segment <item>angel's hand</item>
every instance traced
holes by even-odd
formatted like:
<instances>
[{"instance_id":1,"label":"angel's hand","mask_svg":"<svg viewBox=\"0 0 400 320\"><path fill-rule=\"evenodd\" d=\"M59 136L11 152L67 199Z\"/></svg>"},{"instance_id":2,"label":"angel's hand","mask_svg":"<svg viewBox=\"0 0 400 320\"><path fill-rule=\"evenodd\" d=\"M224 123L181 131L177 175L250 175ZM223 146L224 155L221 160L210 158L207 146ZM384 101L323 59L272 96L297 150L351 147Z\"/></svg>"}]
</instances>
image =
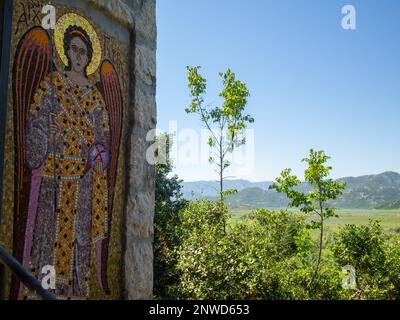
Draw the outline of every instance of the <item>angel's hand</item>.
<instances>
[{"instance_id":1,"label":"angel's hand","mask_svg":"<svg viewBox=\"0 0 400 320\"><path fill-rule=\"evenodd\" d=\"M95 163L94 168L97 173L102 174L103 174L104 170L103 162L101 160L97 160Z\"/></svg>"}]
</instances>

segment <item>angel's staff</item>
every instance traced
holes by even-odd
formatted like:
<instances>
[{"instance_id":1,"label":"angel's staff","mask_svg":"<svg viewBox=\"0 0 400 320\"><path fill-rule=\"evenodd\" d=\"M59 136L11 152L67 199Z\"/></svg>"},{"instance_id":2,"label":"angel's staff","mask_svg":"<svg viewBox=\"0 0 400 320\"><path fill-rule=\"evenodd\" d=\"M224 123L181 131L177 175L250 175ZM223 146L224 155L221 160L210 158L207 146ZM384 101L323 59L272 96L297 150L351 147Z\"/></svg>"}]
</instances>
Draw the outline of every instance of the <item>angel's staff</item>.
<instances>
[{"instance_id":1,"label":"angel's staff","mask_svg":"<svg viewBox=\"0 0 400 320\"><path fill-rule=\"evenodd\" d=\"M56 114L55 113L56 109L55 104L54 77L54 46L53 35L51 29L48 30L50 42L50 88L51 92L50 99L50 106L49 125L51 140L50 138L51 143L51 147L53 159L53 180L54 202L54 211L56 214L57 204L57 183L56 160L56 148L57 134L55 128L56 124L55 119Z\"/></svg>"}]
</instances>

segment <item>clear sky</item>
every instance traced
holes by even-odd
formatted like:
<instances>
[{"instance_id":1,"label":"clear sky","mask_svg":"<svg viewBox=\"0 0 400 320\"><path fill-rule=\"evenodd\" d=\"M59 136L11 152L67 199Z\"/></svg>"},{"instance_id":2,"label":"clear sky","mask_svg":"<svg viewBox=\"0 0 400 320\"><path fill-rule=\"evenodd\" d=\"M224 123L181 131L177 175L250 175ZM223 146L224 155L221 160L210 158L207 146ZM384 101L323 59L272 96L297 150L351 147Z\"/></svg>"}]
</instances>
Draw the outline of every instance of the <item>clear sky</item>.
<instances>
[{"instance_id":1,"label":"clear sky","mask_svg":"<svg viewBox=\"0 0 400 320\"><path fill-rule=\"evenodd\" d=\"M278 176L282 168L291 167L300 177L304 166L300 162L310 148L323 149L332 157L333 177L354 176L400 170L400 1L395 0L208 0L157 0L158 41L157 74L158 129L168 130L169 121L177 121L179 130L190 128L200 131L200 125L195 115L187 115L184 110L190 101L186 81L186 65L201 65L203 73L208 80L208 90L207 103L217 103L220 86L219 72L231 68L240 80L246 82L251 93L247 110L254 116L256 121L253 126L255 139L255 166L253 171L236 177L254 181L271 180ZM185 165L178 161L175 172L186 181L217 179L210 165ZM343 30L341 26L342 15L341 8L349 3L357 9L357 30Z\"/></svg>"}]
</instances>

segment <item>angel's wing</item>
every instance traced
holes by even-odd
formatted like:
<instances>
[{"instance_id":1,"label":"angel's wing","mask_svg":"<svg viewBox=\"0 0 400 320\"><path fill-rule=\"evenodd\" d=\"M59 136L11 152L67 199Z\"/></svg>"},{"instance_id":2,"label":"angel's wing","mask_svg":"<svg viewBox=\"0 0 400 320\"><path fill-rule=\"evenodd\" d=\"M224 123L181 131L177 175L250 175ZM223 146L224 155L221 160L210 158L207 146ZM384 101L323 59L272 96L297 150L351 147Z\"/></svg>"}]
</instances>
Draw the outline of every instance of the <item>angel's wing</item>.
<instances>
[{"instance_id":1,"label":"angel's wing","mask_svg":"<svg viewBox=\"0 0 400 320\"><path fill-rule=\"evenodd\" d=\"M49 73L50 65L50 56L51 52L49 34L41 27L33 27L22 36L16 48L12 73L12 81L14 118L16 165L15 196L13 247L13 251L14 257L22 263L24 259L24 249L26 242L27 227L32 227L27 225L29 201L29 197L31 182L31 171L26 165L24 153L25 133L25 124L28 110L33 102L35 93L44 77ZM14 278L12 287L11 298L17 299L19 290L20 283Z\"/></svg>"},{"instance_id":2,"label":"angel's wing","mask_svg":"<svg viewBox=\"0 0 400 320\"><path fill-rule=\"evenodd\" d=\"M108 60L104 60L101 65L100 70L100 77L101 83L100 88L105 102L109 117L110 126L110 160L107 173L108 181L108 193L109 197L108 202L108 230L111 230L112 212L113 208L114 192L117 174L118 158L121 139L123 115L123 98L119 78L117 73L112 63ZM108 256L109 236L102 242L101 271L101 278L102 286L105 292L109 292L107 277L107 264Z\"/></svg>"}]
</instances>

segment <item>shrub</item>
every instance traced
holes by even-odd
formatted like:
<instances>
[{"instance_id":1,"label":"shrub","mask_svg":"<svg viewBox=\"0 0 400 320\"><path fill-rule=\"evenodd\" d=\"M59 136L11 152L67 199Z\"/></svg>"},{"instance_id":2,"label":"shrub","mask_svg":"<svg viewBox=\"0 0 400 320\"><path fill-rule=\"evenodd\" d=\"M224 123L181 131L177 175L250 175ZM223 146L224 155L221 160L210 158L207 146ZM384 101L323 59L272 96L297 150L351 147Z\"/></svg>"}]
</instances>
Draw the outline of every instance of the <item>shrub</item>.
<instances>
[{"instance_id":1,"label":"shrub","mask_svg":"<svg viewBox=\"0 0 400 320\"><path fill-rule=\"evenodd\" d=\"M180 244L180 239L176 231L176 226L180 224L179 213L187 204L187 200L182 199L181 188L181 182L176 175L171 177L169 175L172 170L172 165L168 160L168 164L156 164L156 171L155 210L155 220L154 227L155 231L154 238L154 292L155 298L176 298L176 286L180 276L176 267L177 262L176 253L176 249Z\"/></svg>"},{"instance_id":2,"label":"shrub","mask_svg":"<svg viewBox=\"0 0 400 320\"><path fill-rule=\"evenodd\" d=\"M350 298L357 299L391 299L398 298L399 288L399 261L400 253L398 240L390 244L387 240L388 236L384 234L379 222L375 220L371 220L367 226L348 225L341 229L341 230L335 238L335 242L333 246L333 251L337 262L343 266L350 265L354 267L356 271L356 283L357 287Z\"/></svg>"},{"instance_id":3,"label":"shrub","mask_svg":"<svg viewBox=\"0 0 400 320\"><path fill-rule=\"evenodd\" d=\"M302 216L285 211L279 211L257 210L252 213L249 220L232 225L224 235L222 221L226 215L220 216L221 209L220 204L207 201L191 203L181 214L182 241L178 251L178 267L180 274L179 296L183 299L210 299L214 300L233 299L299 299L318 298L323 299L340 298L340 292L341 274L338 268L332 268L321 267L321 273L316 282L319 292L310 296L306 287L313 270L313 259L306 259L307 252L313 251L316 255L318 246L313 246Z\"/></svg>"},{"instance_id":4,"label":"shrub","mask_svg":"<svg viewBox=\"0 0 400 320\"><path fill-rule=\"evenodd\" d=\"M388 296L392 299L400 300L400 236L396 235L387 245L386 250L386 263L385 268L387 271L390 284L391 285L388 294Z\"/></svg>"}]
</instances>

